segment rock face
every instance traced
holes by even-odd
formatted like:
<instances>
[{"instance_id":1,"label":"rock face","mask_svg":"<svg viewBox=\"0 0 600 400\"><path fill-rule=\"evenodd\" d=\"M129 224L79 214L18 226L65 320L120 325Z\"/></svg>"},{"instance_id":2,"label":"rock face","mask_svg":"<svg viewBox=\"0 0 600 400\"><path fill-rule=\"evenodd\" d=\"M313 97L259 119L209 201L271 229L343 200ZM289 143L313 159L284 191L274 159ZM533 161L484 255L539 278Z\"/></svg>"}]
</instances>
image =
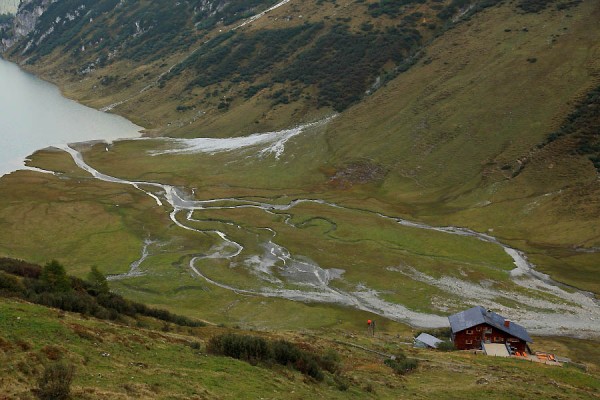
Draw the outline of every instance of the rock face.
<instances>
[{"instance_id":1,"label":"rock face","mask_svg":"<svg viewBox=\"0 0 600 400\"><path fill-rule=\"evenodd\" d=\"M21 39L33 31L39 18L47 9L50 5L58 0L23 0L19 5L16 15L13 21L12 32L12 37L2 39L2 50L8 49ZM5 2L9 4L10 0L7 0Z\"/></svg>"},{"instance_id":2,"label":"rock face","mask_svg":"<svg viewBox=\"0 0 600 400\"><path fill-rule=\"evenodd\" d=\"M90 14L90 23L94 21L92 17L107 11L105 3L87 4L83 1L72 1L72 10L64 15L60 15L52 22L50 27L40 32L35 32L42 15L47 11L50 5L60 0L0 0L0 13L16 14L11 26L2 28L4 33L0 36L0 51L5 51L14 46L27 36L32 34L21 53L25 53L29 49L38 45L50 35L56 31L56 27L62 25L79 17L83 14ZM200 0L193 9L193 14L203 17L199 19L213 17L231 3L231 0ZM145 33L139 27L141 20L135 21L139 33ZM151 27L155 29L156 20ZM114 4L108 8L115 8Z\"/></svg>"},{"instance_id":3,"label":"rock face","mask_svg":"<svg viewBox=\"0 0 600 400\"><path fill-rule=\"evenodd\" d=\"M19 0L0 0L0 14L15 14L19 5Z\"/></svg>"}]
</instances>

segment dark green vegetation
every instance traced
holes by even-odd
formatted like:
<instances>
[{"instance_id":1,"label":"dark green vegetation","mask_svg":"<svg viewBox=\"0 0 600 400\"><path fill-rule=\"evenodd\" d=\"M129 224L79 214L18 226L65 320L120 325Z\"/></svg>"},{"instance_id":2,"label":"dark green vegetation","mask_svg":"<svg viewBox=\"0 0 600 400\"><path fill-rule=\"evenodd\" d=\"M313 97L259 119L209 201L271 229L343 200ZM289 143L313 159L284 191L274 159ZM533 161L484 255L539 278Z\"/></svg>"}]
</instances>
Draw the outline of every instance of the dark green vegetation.
<instances>
[{"instance_id":1,"label":"dark green vegetation","mask_svg":"<svg viewBox=\"0 0 600 400\"><path fill-rule=\"evenodd\" d=\"M330 107L337 111L341 111L360 100L367 89L382 72L383 65L390 61L397 65L414 53L422 40L418 29L390 27L384 31L353 33L344 25L335 25L328 30L323 22L278 30L262 30L251 35L237 34L233 31L219 36L203 45L192 55L162 78L161 85L190 68L195 70L195 77L187 86L188 91L196 86L206 87L228 81L238 84L245 82L253 85L245 91L245 98L250 98L263 89L270 88L277 83L288 84L289 89L276 91L272 95L277 104L297 101L307 88L313 86L318 88L317 107ZM277 66L278 72L267 78L271 82L263 82L257 86L257 80L265 81L265 75ZM305 52L300 50L315 41Z\"/></svg>"},{"instance_id":2,"label":"dark green vegetation","mask_svg":"<svg viewBox=\"0 0 600 400\"><path fill-rule=\"evenodd\" d=\"M176 315L164 310L150 308L143 304L126 300L121 296L110 292L105 278L95 267L91 269L89 282L67 275L63 266L58 262L54 260L42 267L22 261L4 258L0 258L0 295L20 298L34 303L104 319L127 321L128 318L136 319L142 316L150 317L182 326L204 326L203 322Z\"/></svg>"},{"instance_id":3,"label":"dark green vegetation","mask_svg":"<svg viewBox=\"0 0 600 400\"><path fill-rule=\"evenodd\" d=\"M75 367L60 361L47 364L42 374L38 380L38 387L33 389L33 393L41 400L64 400L70 398L71 388L71 384L73 380L75 372Z\"/></svg>"},{"instance_id":4,"label":"dark green vegetation","mask_svg":"<svg viewBox=\"0 0 600 400\"><path fill-rule=\"evenodd\" d=\"M588 93L582 101L578 104L573 112L569 114L560 129L550 135L538 148L542 149L545 146L559 139L563 139L563 147L566 151L570 150L572 154L588 156L596 169L600 174L600 86Z\"/></svg>"},{"instance_id":5,"label":"dark green vegetation","mask_svg":"<svg viewBox=\"0 0 600 400\"><path fill-rule=\"evenodd\" d=\"M517 5L523 11L529 13L537 13L549 7L554 6L558 10L562 10L570 8L575 6L579 4L582 0L520 0Z\"/></svg>"},{"instance_id":6,"label":"dark green vegetation","mask_svg":"<svg viewBox=\"0 0 600 400\"><path fill-rule=\"evenodd\" d=\"M163 83L191 67L195 72L196 78L188 84L188 88L199 86L204 87L231 80L235 82L253 82L259 77L266 73L278 63L294 54L297 49L307 45L323 27L322 24L306 24L291 28L278 30L266 30L258 32L250 36L243 34L237 34L233 31L220 35L209 41L183 62L177 65L170 73L165 76Z\"/></svg>"},{"instance_id":7,"label":"dark green vegetation","mask_svg":"<svg viewBox=\"0 0 600 400\"><path fill-rule=\"evenodd\" d=\"M13 15L9 14L0 14L0 25L3 25L11 23L14 17Z\"/></svg>"},{"instance_id":8,"label":"dark green vegetation","mask_svg":"<svg viewBox=\"0 0 600 400\"><path fill-rule=\"evenodd\" d=\"M368 4L368 8L370 16L377 17L383 15L387 15L391 17L396 17L403 13L403 9L405 5L413 3L425 3L421 0L384 0L377 2Z\"/></svg>"},{"instance_id":9,"label":"dark green vegetation","mask_svg":"<svg viewBox=\"0 0 600 400\"><path fill-rule=\"evenodd\" d=\"M324 369L331 373L337 372L340 368L339 357L335 351L329 351L322 357L312 351L304 350L295 344L285 340L270 341L258 336L231 334L216 335L209 341L207 349L210 353L243 360L252 364L261 363L276 363L285 366L291 366L296 370L318 381L322 381L325 377L323 373Z\"/></svg>"},{"instance_id":10,"label":"dark green vegetation","mask_svg":"<svg viewBox=\"0 0 600 400\"><path fill-rule=\"evenodd\" d=\"M0 14L0 42L4 39L9 39L12 35L12 23L14 16L9 14Z\"/></svg>"},{"instance_id":11,"label":"dark green vegetation","mask_svg":"<svg viewBox=\"0 0 600 400\"><path fill-rule=\"evenodd\" d=\"M23 54L34 56L28 61L33 64L40 58L58 49L63 49L80 61L85 59L85 52L93 48L98 60L93 65L102 66L111 62L111 53L118 52L120 57L136 61L151 61L159 59L166 54L186 48L196 41L194 23L198 23L200 29L212 28L219 20L228 25L250 13L255 13L273 3L272 1L229 2L215 1L206 6L201 0L181 1L174 5L166 2L103 0L98 1L84 0L63 0L50 5L38 23L34 35L48 35L39 43L27 48ZM28 6L32 7L37 3L34 1ZM64 19L68 13L71 17ZM25 47L19 47L22 52ZM195 12L198 8L203 11Z\"/></svg>"},{"instance_id":12,"label":"dark green vegetation","mask_svg":"<svg viewBox=\"0 0 600 400\"><path fill-rule=\"evenodd\" d=\"M447 21L449 20L458 13L463 14L463 17L468 18L478 12L486 8L499 4L501 0L482 0L474 2L471 2L467 0L451 0L445 8L442 8L440 12L436 15L442 20Z\"/></svg>"},{"instance_id":13,"label":"dark green vegetation","mask_svg":"<svg viewBox=\"0 0 600 400\"><path fill-rule=\"evenodd\" d=\"M321 36L310 49L300 54L287 68L275 75L274 79L281 82L301 83L306 86L315 85L319 90L316 107L328 106L337 111L342 111L360 100L368 88L382 72L383 67L388 61L398 66L408 57L413 55L421 43L421 35L417 29L390 27L382 31L369 31L356 34L350 32L346 26L336 25L327 33Z\"/></svg>"},{"instance_id":14,"label":"dark green vegetation","mask_svg":"<svg viewBox=\"0 0 600 400\"><path fill-rule=\"evenodd\" d=\"M278 0L219 0L201 8L200 11L196 10L195 17L196 28L208 30L219 23L228 26L242 19L250 17L256 14L260 11L264 10L278 2ZM200 2L196 1L195 7L197 9Z\"/></svg>"},{"instance_id":15,"label":"dark green vegetation","mask_svg":"<svg viewBox=\"0 0 600 400\"><path fill-rule=\"evenodd\" d=\"M416 369L418 365L418 360L408 358L403 354L399 355L396 355L395 358L385 359L384 363L395 371L397 374L404 375Z\"/></svg>"}]
</instances>

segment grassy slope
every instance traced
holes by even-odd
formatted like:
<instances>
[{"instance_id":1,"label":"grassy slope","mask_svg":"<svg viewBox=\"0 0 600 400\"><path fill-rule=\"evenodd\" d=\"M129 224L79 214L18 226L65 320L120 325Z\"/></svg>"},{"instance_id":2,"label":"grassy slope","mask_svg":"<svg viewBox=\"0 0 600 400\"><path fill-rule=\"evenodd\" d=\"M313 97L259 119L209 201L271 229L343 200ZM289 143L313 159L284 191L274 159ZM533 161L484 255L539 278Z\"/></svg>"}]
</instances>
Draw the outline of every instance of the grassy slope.
<instances>
[{"instance_id":1,"label":"grassy slope","mask_svg":"<svg viewBox=\"0 0 600 400\"><path fill-rule=\"evenodd\" d=\"M402 202L444 201L451 206L474 207L474 204L461 204L453 199L479 186L487 186L496 180L499 168L526 153L556 128L570 110L567 104L586 93L593 86L594 76L599 69L596 21L600 11L596 3L581 4L575 13L546 11L542 14L516 15L509 5L489 9L434 41L427 49L425 60L334 121L328 133L328 141L339 161L367 156L388 166L393 176L388 178L389 192L382 191L391 200ZM537 57L537 63L527 62L528 57ZM539 187L547 187L549 182L540 182Z\"/></svg>"},{"instance_id":2,"label":"grassy slope","mask_svg":"<svg viewBox=\"0 0 600 400\"><path fill-rule=\"evenodd\" d=\"M5 398L33 399L30 391L48 358L48 354L58 354L77 368L73 391L74 398L89 399L113 398L118 399L141 398L179 399L250 398L294 399L313 398L434 398L444 399L484 397L493 399L522 398L592 399L600 393L600 383L594 375L598 370L600 356L596 348L585 342L566 339L544 339L543 349L556 348L563 355L586 364L588 373L569 365L562 368L543 366L517 360L506 360L463 353L444 353L412 349L397 342L409 339L384 332L372 339L364 337L362 333L347 331L332 331L325 335L305 335L282 332L261 334L271 337L284 338L301 343L319 352L333 347L342 357L341 373L349 387L347 391L340 391L330 375L321 383L310 382L289 368L256 366L232 359L205 355L204 350L207 339L228 329L213 327L187 329L180 331L162 332L113 324L68 313L59 317L56 310L8 299L0 299L0 380ZM385 352L394 352L401 348L411 356L421 360L417 372L403 377L395 376L379 356L339 343L340 338L342 342L358 344ZM190 347L193 342L201 343L201 351Z\"/></svg>"},{"instance_id":3,"label":"grassy slope","mask_svg":"<svg viewBox=\"0 0 600 400\"><path fill-rule=\"evenodd\" d=\"M384 201L387 208L406 203L413 205L412 213L432 222L468 226L480 231L493 230L495 235L535 253L534 261L539 262L541 269L554 274L562 280L598 292L598 285L590 265L597 255L581 255L568 250L573 246L594 247L600 243L598 227L597 174L589 160L557 151L536 158L524 173L513 179L501 168L529 154L531 150L562 123L572 104L594 86L600 65L597 23L600 13L598 3L588 2L568 12L545 11L541 14L513 15L510 6L497 7L484 12L471 21L452 30L428 47L426 59L365 101L347 112L334 122L328 133L328 141L340 163L353 158L369 157L389 168L390 173L375 195L369 186L369 194ZM535 63L528 62L527 58L537 58ZM365 197L366 191L358 190Z\"/></svg>"}]
</instances>

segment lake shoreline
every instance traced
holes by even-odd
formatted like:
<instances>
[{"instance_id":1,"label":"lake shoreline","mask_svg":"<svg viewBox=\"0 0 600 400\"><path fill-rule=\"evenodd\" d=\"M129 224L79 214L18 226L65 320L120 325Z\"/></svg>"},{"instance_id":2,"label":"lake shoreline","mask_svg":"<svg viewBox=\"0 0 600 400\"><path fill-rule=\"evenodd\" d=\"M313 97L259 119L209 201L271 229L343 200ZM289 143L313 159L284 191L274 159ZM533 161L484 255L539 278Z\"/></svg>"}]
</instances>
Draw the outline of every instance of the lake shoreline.
<instances>
[{"instance_id":1,"label":"lake shoreline","mask_svg":"<svg viewBox=\"0 0 600 400\"><path fill-rule=\"evenodd\" d=\"M0 106L4 111L0 117L0 134L2 134L0 154L0 177L25 167L28 158L37 151L48 147L70 143L97 141L111 142L118 139L138 138L143 134L144 128L117 114L103 112L81 103L64 95L64 90L56 84L34 74L16 63L0 57L0 82L4 90L0 94Z\"/></svg>"}]
</instances>

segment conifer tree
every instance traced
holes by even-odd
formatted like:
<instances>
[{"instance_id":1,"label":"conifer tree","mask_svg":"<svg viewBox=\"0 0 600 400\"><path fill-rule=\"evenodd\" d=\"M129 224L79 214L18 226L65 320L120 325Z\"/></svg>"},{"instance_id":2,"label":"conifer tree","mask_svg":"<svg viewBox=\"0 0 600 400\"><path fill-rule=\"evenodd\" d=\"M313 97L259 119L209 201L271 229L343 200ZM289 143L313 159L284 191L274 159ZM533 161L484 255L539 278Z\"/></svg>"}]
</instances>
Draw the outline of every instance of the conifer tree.
<instances>
[{"instance_id":1,"label":"conifer tree","mask_svg":"<svg viewBox=\"0 0 600 400\"><path fill-rule=\"evenodd\" d=\"M109 292L109 288L107 280L105 276L98 270L96 266L92 266L90 271L87 276L87 280L91 285L93 290L97 295L106 294Z\"/></svg>"},{"instance_id":2,"label":"conifer tree","mask_svg":"<svg viewBox=\"0 0 600 400\"><path fill-rule=\"evenodd\" d=\"M40 279L51 292L67 292L71 290L70 280L65 271L64 266L57 261L56 260L52 260L43 267Z\"/></svg>"}]
</instances>

